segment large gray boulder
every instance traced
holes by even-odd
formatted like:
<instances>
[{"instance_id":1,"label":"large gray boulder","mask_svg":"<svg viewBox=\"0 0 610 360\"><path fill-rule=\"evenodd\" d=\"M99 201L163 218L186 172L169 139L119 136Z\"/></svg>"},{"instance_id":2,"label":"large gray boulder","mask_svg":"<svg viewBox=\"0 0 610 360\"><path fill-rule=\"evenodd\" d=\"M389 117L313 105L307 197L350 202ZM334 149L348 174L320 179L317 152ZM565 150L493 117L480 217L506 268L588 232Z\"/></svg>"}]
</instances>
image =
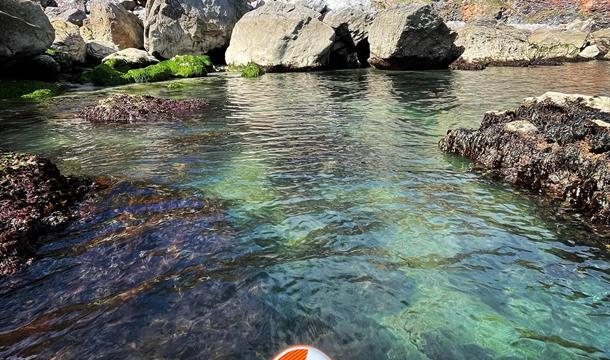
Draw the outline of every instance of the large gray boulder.
<instances>
[{"instance_id":1,"label":"large gray boulder","mask_svg":"<svg viewBox=\"0 0 610 360\"><path fill-rule=\"evenodd\" d=\"M380 12L376 17L369 29L370 56L369 63L376 68L385 69L414 69L445 68L460 56L461 50L454 43L457 35L450 30L439 15L435 11L431 5L418 3L416 4L404 5Z\"/></svg>"},{"instance_id":2,"label":"large gray boulder","mask_svg":"<svg viewBox=\"0 0 610 360\"><path fill-rule=\"evenodd\" d=\"M576 59L582 50L586 47L589 36L589 32L564 30L546 29L542 28L535 31L530 35L528 40L533 50L537 53L533 56L537 59L559 59L563 60Z\"/></svg>"},{"instance_id":3,"label":"large gray boulder","mask_svg":"<svg viewBox=\"0 0 610 360\"><path fill-rule=\"evenodd\" d=\"M245 15L235 26L229 47L226 52L226 63L232 65L244 65L253 62L270 70L301 70L321 68L329 65L329 57L335 38L334 29L320 21L321 14L311 9L298 5L294 5L277 2L271 2Z\"/></svg>"},{"instance_id":4,"label":"large gray boulder","mask_svg":"<svg viewBox=\"0 0 610 360\"><path fill-rule=\"evenodd\" d=\"M202 54L226 47L229 42L233 28L242 15L248 10L247 0L149 0L146 5L144 38L146 50L150 53L165 58L170 58L176 55L191 54Z\"/></svg>"},{"instance_id":5,"label":"large gray boulder","mask_svg":"<svg viewBox=\"0 0 610 360\"><path fill-rule=\"evenodd\" d=\"M0 64L9 62L24 58L41 54L45 52L53 42L55 36L53 28L49 20L39 4L26 0L0 0Z\"/></svg>"},{"instance_id":6,"label":"large gray boulder","mask_svg":"<svg viewBox=\"0 0 610 360\"><path fill-rule=\"evenodd\" d=\"M93 40L98 40L114 43L119 49L134 48L143 48L144 43L142 22L137 16L130 12L120 5L111 1L103 0L96 0L90 3L90 16L84 24ZM88 36L83 36L88 40Z\"/></svg>"},{"instance_id":7,"label":"large gray boulder","mask_svg":"<svg viewBox=\"0 0 610 360\"><path fill-rule=\"evenodd\" d=\"M94 64L100 64L104 58L118 51L119 51L118 47L114 44L110 42L101 40L90 40L86 42L87 62Z\"/></svg>"},{"instance_id":8,"label":"large gray boulder","mask_svg":"<svg viewBox=\"0 0 610 360\"><path fill-rule=\"evenodd\" d=\"M454 28L458 35L456 45L465 48L458 62L461 66L476 65L483 67L490 65L503 66L528 65L534 52L531 48L528 39L531 32L503 25L495 26L486 26L473 24L469 24L464 26Z\"/></svg>"}]
</instances>

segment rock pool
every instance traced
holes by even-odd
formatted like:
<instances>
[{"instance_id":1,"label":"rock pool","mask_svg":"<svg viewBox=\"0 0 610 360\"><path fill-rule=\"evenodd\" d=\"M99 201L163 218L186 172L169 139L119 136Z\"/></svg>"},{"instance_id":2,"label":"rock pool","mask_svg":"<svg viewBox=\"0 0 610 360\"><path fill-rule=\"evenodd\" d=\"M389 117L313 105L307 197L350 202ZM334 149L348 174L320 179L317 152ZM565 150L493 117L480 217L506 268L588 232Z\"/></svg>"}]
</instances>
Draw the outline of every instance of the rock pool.
<instances>
[{"instance_id":1,"label":"rock pool","mask_svg":"<svg viewBox=\"0 0 610 360\"><path fill-rule=\"evenodd\" d=\"M65 175L111 175L113 185L89 205L88 215L59 234L48 236L33 265L0 281L0 358L113 359L141 358L220 359L268 359L286 345L301 343L316 345L336 359L598 359L610 357L610 244L608 235L597 234L572 215L556 214L534 197L469 171L469 162L441 154L436 144L449 128L477 127L485 111L513 108L524 98L550 91L610 96L610 63L591 63L541 68L494 68L479 72L384 72L372 70L266 75L255 81L224 74L202 79L118 88L97 92L78 89L54 101L38 104L0 101L0 148L37 153L53 159ZM112 91L176 98L203 97L211 104L198 117L177 123L93 125L72 115Z\"/></svg>"}]
</instances>

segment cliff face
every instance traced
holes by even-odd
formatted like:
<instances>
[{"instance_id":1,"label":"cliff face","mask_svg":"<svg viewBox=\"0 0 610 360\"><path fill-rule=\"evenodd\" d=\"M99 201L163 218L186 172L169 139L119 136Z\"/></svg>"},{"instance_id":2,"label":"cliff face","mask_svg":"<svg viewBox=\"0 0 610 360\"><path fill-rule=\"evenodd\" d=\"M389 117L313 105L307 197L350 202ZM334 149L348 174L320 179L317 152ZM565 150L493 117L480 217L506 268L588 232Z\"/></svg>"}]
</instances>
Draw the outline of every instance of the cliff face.
<instances>
[{"instance_id":1,"label":"cliff face","mask_svg":"<svg viewBox=\"0 0 610 360\"><path fill-rule=\"evenodd\" d=\"M604 0L426 0L436 4L446 20L461 21L468 21L493 18L501 12L503 16L515 22L532 23L542 23L555 24L566 23L578 18L594 18L601 27L610 27L610 0ZM414 2L418 0L381 0L376 2L384 7L400 3Z\"/></svg>"},{"instance_id":2,"label":"cliff face","mask_svg":"<svg viewBox=\"0 0 610 360\"><path fill-rule=\"evenodd\" d=\"M463 20L467 21L479 18L484 18L497 15L501 10L503 15L517 22L558 24L568 22L580 17L592 17L602 26L610 26L610 1L606 0L490 0L445 0L440 6L441 10L446 17L453 20Z\"/></svg>"}]
</instances>

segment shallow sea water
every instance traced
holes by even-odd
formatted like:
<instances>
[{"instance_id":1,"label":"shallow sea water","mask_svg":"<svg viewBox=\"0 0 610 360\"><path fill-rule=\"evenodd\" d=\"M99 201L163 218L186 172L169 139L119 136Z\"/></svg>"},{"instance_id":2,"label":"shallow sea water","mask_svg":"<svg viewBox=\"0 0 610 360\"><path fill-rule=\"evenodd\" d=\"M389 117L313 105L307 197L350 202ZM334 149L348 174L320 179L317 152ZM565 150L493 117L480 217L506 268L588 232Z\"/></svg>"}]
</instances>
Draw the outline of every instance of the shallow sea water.
<instances>
[{"instance_id":1,"label":"shallow sea water","mask_svg":"<svg viewBox=\"0 0 610 360\"><path fill-rule=\"evenodd\" d=\"M81 359L267 359L287 345L304 342L319 347L335 359L610 359L610 252L608 239L579 224L577 216L556 214L536 198L469 171L469 162L439 153L436 144L448 128L477 126L485 111L514 108L523 98L553 91L610 96L610 62L534 68L495 68L480 72L383 72L372 70L267 75L254 81L224 74L185 82L171 89L164 83L96 91L77 89L57 101L40 105L0 102L0 148L39 153L55 160L65 174L111 176L113 184L85 207L86 217L59 234L49 236L31 267L0 282L0 358ZM211 107L192 120L149 125L91 125L73 115L78 109L111 92L126 92L178 98L190 96L208 98Z\"/></svg>"}]
</instances>

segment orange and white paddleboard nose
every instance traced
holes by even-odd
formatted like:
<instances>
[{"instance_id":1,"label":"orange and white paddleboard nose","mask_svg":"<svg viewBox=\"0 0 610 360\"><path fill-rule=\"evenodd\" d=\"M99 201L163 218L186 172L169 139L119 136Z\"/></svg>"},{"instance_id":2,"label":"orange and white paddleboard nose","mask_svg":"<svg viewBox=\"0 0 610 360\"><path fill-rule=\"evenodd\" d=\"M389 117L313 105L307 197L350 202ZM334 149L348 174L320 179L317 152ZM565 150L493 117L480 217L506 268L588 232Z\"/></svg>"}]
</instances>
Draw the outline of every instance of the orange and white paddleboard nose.
<instances>
[{"instance_id":1,"label":"orange and white paddleboard nose","mask_svg":"<svg viewBox=\"0 0 610 360\"><path fill-rule=\"evenodd\" d=\"M328 356L321 351L313 347L312 346L301 346L294 346L287 349L282 352L272 360L332 360Z\"/></svg>"}]
</instances>

